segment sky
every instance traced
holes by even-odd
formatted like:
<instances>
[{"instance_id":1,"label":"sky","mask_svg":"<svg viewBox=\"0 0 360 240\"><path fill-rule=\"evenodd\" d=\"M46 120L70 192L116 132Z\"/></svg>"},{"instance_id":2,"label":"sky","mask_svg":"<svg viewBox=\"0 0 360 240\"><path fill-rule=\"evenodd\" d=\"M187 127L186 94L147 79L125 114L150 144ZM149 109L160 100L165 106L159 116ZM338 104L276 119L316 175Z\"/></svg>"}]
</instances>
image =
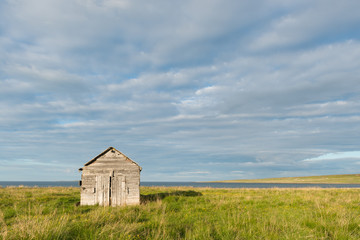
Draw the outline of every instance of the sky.
<instances>
[{"instance_id":1,"label":"sky","mask_svg":"<svg viewBox=\"0 0 360 240\"><path fill-rule=\"evenodd\" d=\"M173 0L2 0L0 4L0 181L55 181L80 179L79 168L109 147L114 147L142 166L141 181L198 181L359 173L360 163L360 1L354 0L274 0L270 1L234 0Z\"/></svg>"}]
</instances>

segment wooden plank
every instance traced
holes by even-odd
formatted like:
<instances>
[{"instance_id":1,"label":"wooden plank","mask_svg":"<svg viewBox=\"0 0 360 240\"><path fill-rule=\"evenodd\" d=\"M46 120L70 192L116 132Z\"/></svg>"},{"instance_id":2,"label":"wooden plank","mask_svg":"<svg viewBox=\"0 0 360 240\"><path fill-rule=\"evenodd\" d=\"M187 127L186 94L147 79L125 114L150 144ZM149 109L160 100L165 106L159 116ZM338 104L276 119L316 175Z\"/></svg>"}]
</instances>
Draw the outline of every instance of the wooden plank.
<instances>
[{"instance_id":1,"label":"wooden plank","mask_svg":"<svg viewBox=\"0 0 360 240\"><path fill-rule=\"evenodd\" d=\"M112 177L111 186L111 204L112 206L116 206L117 204L118 198L116 189L118 188L118 179L114 176Z\"/></svg>"},{"instance_id":2,"label":"wooden plank","mask_svg":"<svg viewBox=\"0 0 360 240\"><path fill-rule=\"evenodd\" d=\"M126 195L127 197L126 190L126 178L124 175L123 178L121 180L121 190L120 188L121 194L121 204L119 205L126 205Z\"/></svg>"},{"instance_id":3,"label":"wooden plank","mask_svg":"<svg viewBox=\"0 0 360 240\"><path fill-rule=\"evenodd\" d=\"M110 187L110 176L108 175L103 175L103 181L104 193L103 197L104 195L104 206L109 206L110 202L110 191L109 193Z\"/></svg>"}]
</instances>

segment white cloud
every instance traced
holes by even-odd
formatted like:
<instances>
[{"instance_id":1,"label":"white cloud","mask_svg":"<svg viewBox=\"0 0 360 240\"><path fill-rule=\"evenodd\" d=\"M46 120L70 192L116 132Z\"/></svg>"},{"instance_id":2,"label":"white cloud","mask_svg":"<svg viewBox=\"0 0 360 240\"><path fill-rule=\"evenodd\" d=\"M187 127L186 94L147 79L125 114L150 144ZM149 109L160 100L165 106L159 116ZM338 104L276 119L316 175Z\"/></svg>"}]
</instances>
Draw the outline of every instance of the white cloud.
<instances>
[{"instance_id":1,"label":"white cloud","mask_svg":"<svg viewBox=\"0 0 360 240\"><path fill-rule=\"evenodd\" d=\"M296 11L278 18L273 21L269 29L264 31L250 46L255 50L274 49L293 47L300 45L305 45L312 41L316 42L326 42L335 36L343 38L342 34L346 35L350 30L352 26L354 26L360 22L360 17L356 14L354 9L358 8L360 6L358 2L354 1L339 2L335 1L319 1L310 3L311 7L305 4Z\"/></svg>"},{"instance_id":2,"label":"white cloud","mask_svg":"<svg viewBox=\"0 0 360 240\"><path fill-rule=\"evenodd\" d=\"M348 152L343 152L329 153L316 157L303 160L304 162L308 162L325 161L333 160L352 159L360 159L360 151L352 151Z\"/></svg>"}]
</instances>

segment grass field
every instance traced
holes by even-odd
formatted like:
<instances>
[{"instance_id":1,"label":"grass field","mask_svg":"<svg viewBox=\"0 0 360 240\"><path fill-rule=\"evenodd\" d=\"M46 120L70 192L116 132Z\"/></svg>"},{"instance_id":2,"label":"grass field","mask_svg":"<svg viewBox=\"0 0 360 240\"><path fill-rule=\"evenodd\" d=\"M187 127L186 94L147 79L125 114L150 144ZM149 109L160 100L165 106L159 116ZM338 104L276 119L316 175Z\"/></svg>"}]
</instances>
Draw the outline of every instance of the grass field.
<instances>
[{"instance_id":1,"label":"grass field","mask_svg":"<svg viewBox=\"0 0 360 240\"><path fill-rule=\"evenodd\" d=\"M53 187L49 188L30 188L8 187L0 189L0 239L205 239L342 239L360 239L360 189L320 189L316 188L298 189L225 189L170 187L141 187L142 204L138 206L118 207L76 206L80 196L78 188Z\"/></svg>"},{"instance_id":2,"label":"grass field","mask_svg":"<svg viewBox=\"0 0 360 240\"><path fill-rule=\"evenodd\" d=\"M336 184L360 184L360 174L348 174L344 175L328 175L320 176L298 177L291 177L277 178L255 179L234 180L218 181L219 182L225 182L254 183L314 183L314 184L318 183L331 184L331 183Z\"/></svg>"}]
</instances>

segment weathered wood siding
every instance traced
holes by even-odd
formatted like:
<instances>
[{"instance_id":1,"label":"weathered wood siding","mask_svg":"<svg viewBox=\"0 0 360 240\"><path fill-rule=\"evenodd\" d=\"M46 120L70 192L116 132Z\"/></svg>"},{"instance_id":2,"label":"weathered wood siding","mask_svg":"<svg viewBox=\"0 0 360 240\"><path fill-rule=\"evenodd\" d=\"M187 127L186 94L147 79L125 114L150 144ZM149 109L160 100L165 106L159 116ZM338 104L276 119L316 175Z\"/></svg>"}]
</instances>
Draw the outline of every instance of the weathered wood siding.
<instances>
[{"instance_id":1,"label":"weathered wood siding","mask_svg":"<svg viewBox=\"0 0 360 240\"><path fill-rule=\"evenodd\" d=\"M121 153L114 149L107 152L98 158L91 164L83 167L82 172L81 201L81 205L93 205L97 204L106 206L111 205L113 206L118 205L132 205L140 203L140 192L139 188L140 184L140 167Z\"/></svg>"}]
</instances>

